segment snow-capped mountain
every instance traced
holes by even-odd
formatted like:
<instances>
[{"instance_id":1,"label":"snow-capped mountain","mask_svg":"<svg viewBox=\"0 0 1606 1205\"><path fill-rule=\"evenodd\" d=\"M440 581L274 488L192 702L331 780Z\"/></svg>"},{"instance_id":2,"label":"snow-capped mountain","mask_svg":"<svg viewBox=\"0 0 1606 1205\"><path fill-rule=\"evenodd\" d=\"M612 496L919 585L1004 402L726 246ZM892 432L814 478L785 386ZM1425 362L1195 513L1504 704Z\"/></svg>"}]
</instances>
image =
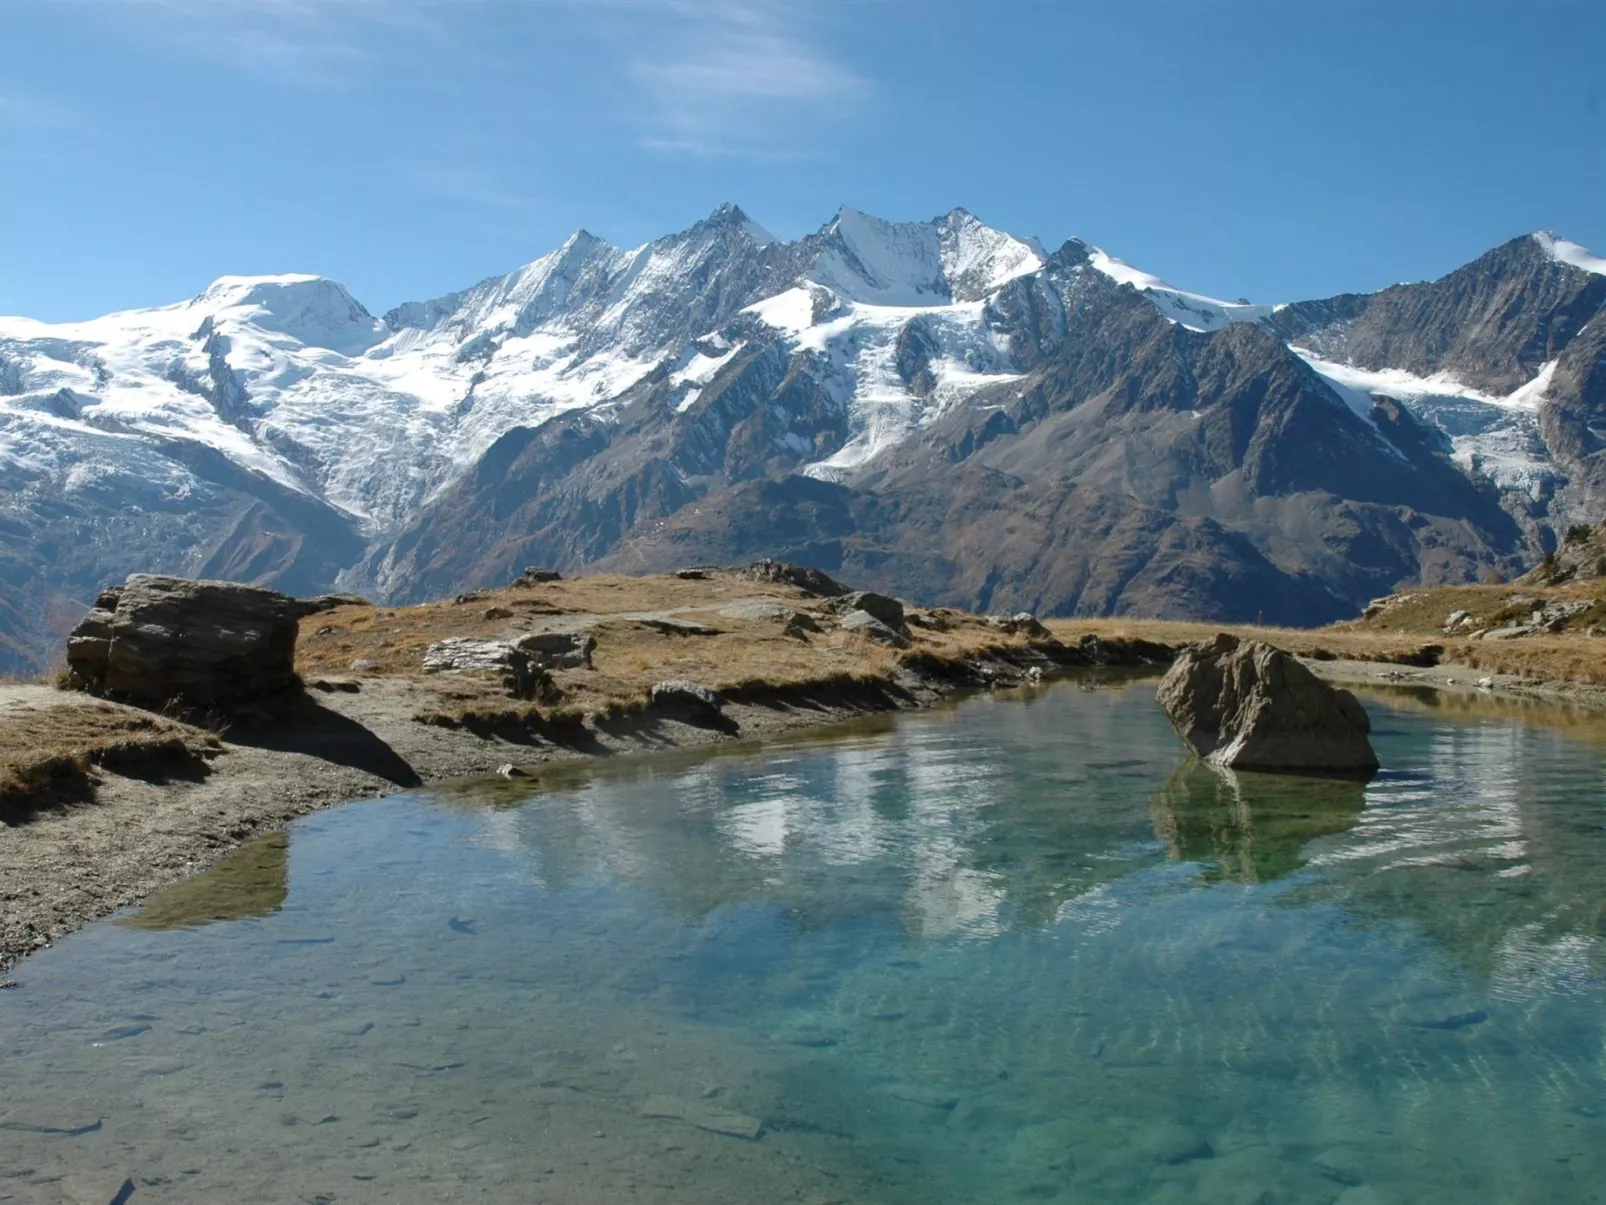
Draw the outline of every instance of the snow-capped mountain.
<instances>
[{"instance_id":1,"label":"snow-capped mountain","mask_svg":"<svg viewBox=\"0 0 1606 1205\"><path fill-rule=\"evenodd\" d=\"M729 204L685 231L627 250L579 230L555 251L505 276L375 317L336 283L316 276L223 277L190 301L63 325L0 317L0 578L35 650L107 579L140 567L238 577L309 591L339 583L402 598L462 588L523 558L575 566L605 557L646 567L687 553L801 548L798 535L758 530L732 544L681 530L696 515L740 526L730 502L759 481L877 511L877 539L899 547L891 512L945 495L954 515L920 521L947 532L1002 521L1003 493L1076 483L1110 512L1157 506L1162 528L1207 522L1247 538L1272 572L1321 577L1327 602L1291 614L1339 610L1387 574L1452 576L1534 555L1553 526L1590 510L1596 490L1601 368L1587 357L1606 324L1606 261L1547 233L1513 241L1441 281L1288 306L1228 302L1184 291L1076 239L1053 253L957 210L929 222L891 223L845 208L815 233L784 243ZM1245 488L1286 500L1319 489L1341 500L1414 509L1465 526L1480 497L1504 497L1504 522L1479 518L1450 554L1424 553L1416 537L1373 533L1390 550L1366 582L1339 589L1295 554L1293 528L1273 536ZM1088 573L1016 590L992 547L954 558L939 539L941 569L909 575L865 549L865 572L883 584L974 604L1014 597L1044 610L1221 608L1223 593L1090 592ZM1354 443L1361 458L1433 486L1421 497L1385 499L1315 468L1269 485L1267 464L1321 456L1289 444L1288 424L1247 446L1244 408L1292 401ZM1201 399L1225 357L1255 362L1282 392L1225 374L1219 405L1236 414L1222 449L1201 452L1212 412ZM1133 457L1158 458L1170 467L1145 480ZM1050 517L1038 539L1063 544Z\"/></svg>"}]
</instances>

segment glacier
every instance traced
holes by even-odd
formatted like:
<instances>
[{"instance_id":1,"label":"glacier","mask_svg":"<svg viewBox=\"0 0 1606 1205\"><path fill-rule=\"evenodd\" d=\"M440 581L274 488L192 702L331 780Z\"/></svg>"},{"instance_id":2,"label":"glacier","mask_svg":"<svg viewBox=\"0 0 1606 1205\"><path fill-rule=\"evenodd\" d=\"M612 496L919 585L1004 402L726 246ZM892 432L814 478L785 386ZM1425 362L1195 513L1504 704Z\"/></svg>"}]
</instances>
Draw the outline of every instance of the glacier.
<instances>
[{"instance_id":1,"label":"glacier","mask_svg":"<svg viewBox=\"0 0 1606 1205\"><path fill-rule=\"evenodd\" d=\"M105 494L135 506L154 489L171 505L202 485L183 461L160 451L195 444L274 486L331 508L369 538L391 531L471 470L499 438L574 410L605 421L643 384L667 380L678 412L692 408L709 384L761 347L773 347L803 367L846 419L847 438L802 466L804 474L830 480L873 463L955 406L1021 378L1029 370L992 318L1002 291L1048 272L1051 258L1037 240L993 229L962 208L925 222L891 222L845 207L815 232L793 241L778 240L735 205L723 205L687 230L632 248L619 248L584 230L524 267L439 298L404 303L376 317L336 282L315 275L223 276L191 300L66 324L0 317L0 477L17 493ZM1290 343L1341 403L1363 414L1374 397L1396 398L1446 433L1458 463L1502 487L1538 497L1554 476L1535 417L1549 383L1544 373L1510 396L1485 396L1454 381L1346 365ZM1182 290L1093 246L1074 242L1093 271L1134 290L1171 322L1199 333L1247 322L1275 326L1285 306L1218 299ZM1541 231L1532 236L1550 258L1587 272L1606 273L1606 262L1573 243Z\"/></svg>"}]
</instances>

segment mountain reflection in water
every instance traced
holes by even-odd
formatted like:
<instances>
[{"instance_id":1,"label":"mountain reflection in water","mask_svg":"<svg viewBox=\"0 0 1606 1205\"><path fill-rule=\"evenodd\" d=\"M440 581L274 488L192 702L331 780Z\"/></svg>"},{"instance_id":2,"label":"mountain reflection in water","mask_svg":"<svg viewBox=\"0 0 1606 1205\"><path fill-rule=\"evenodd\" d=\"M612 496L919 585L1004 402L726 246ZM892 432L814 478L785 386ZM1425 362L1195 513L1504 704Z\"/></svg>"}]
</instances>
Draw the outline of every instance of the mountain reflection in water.
<instances>
[{"instance_id":1,"label":"mountain reflection in water","mask_svg":"<svg viewBox=\"0 0 1606 1205\"><path fill-rule=\"evenodd\" d=\"M19 967L20 991L0 993L0 1199L56 1200L58 1184L139 1184L138 1201L540 1202L829 1200L880 1205L1018 1202L1339 1202L1594 1201L1606 1186L1606 747L1513 717L1368 700L1385 771L1368 784L1229 773L1186 760L1147 682L970 702L818 742L622 765L536 784L459 786L337 808L297 824L288 848L263 841L117 925L96 925Z\"/></svg>"}]
</instances>

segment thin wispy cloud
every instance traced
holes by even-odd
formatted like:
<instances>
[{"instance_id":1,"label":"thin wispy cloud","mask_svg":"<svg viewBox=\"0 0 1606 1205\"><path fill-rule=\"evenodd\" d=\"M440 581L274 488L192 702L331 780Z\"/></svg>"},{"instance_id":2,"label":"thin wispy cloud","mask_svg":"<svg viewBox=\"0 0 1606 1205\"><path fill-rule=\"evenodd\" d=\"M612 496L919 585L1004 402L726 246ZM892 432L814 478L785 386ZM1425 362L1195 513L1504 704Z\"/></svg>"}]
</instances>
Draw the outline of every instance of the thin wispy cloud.
<instances>
[{"instance_id":1,"label":"thin wispy cloud","mask_svg":"<svg viewBox=\"0 0 1606 1205\"><path fill-rule=\"evenodd\" d=\"M541 198L507 185L497 173L482 167L456 162L410 164L399 172L400 180L414 191L446 201L504 213L515 216L526 215L541 203Z\"/></svg>"},{"instance_id":2,"label":"thin wispy cloud","mask_svg":"<svg viewBox=\"0 0 1606 1205\"><path fill-rule=\"evenodd\" d=\"M68 0L139 35L288 87L351 88L398 67L392 56L472 55L486 84L517 80L535 93L542 87L539 56L556 53L594 63L597 92L634 129L637 145L659 151L795 159L799 147L852 113L871 94L871 84L827 45L826 33L843 14L818 0Z\"/></svg>"},{"instance_id":3,"label":"thin wispy cloud","mask_svg":"<svg viewBox=\"0 0 1606 1205\"><path fill-rule=\"evenodd\" d=\"M324 87L345 85L372 57L372 34L383 29L432 30L431 5L413 0L72 0L104 19L121 22L132 32L276 82Z\"/></svg>"},{"instance_id":4,"label":"thin wispy cloud","mask_svg":"<svg viewBox=\"0 0 1606 1205\"><path fill-rule=\"evenodd\" d=\"M71 128L79 124L78 114L56 102L39 97L0 93L0 130L33 132L61 130Z\"/></svg>"},{"instance_id":5,"label":"thin wispy cloud","mask_svg":"<svg viewBox=\"0 0 1606 1205\"><path fill-rule=\"evenodd\" d=\"M699 3L663 0L656 5L659 28L650 45L642 45L639 30L628 49L627 70L643 101L644 144L659 149L701 153L776 154L778 149L763 144L779 133L796 135L843 117L866 98L870 83L820 45L816 6L779 0L705 0ZM630 7L639 15L649 6L637 4Z\"/></svg>"}]
</instances>

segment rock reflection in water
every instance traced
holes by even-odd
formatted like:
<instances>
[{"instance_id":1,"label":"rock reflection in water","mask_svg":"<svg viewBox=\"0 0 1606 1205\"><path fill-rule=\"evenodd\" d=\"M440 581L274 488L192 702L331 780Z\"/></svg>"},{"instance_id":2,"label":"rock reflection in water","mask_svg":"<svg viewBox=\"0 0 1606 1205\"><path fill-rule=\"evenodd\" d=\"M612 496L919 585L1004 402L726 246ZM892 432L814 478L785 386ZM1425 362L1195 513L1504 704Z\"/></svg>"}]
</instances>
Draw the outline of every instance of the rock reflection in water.
<instances>
[{"instance_id":1,"label":"rock reflection in water","mask_svg":"<svg viewBox=\"0 0 1606 1205\"><path fill-rule=\"evenodd\" d=\"M832 744L617 765L605 773L419 792L311 816L297 826L290 897L282 902L282 862L263 893L215 890L245 867L219 870L194 906L147 910L179 933L94 926L23 964L20 991L0 993L0 1200L55 1201L135 1176L139 1202L523 1203L840 1201L848 1205L1004 1205L1024 1201L1137 1203L1587 1201L1606 1183L1606 959L1599 886L1606 873L1602 750L1519 723L1446 720L1397 707L1374 712L1386 775L1355 785L1178 768L1177 742L1145 684L1090 693L1065 688L1019 702L987 697ZM266 910L264 919L228 926L203 921Z\"/></svg>"},{"instance_id":2,"label":"rock reflection in water","mask_svg":"<svg viewBox=\"0 0 1606 1205\"><path fill-rule=\"evenodd\" d=\"M1205 878L1250 884L1270 881L1305 866L1301 850L1310 839L1343 833L1356 825L1364 806L1364 786L1351 780L1234 771L1192 758L1174 771L1150 802L1156 831L1172 860L1213 863Z\"/></svg>"},{"instance_id":3,"label":"rock reflection in water","mask_svg":"<svg viewBox=\"0 0 1606 1205\"><path fill-rule=\"evenodd\" d=\"M267 916L280 910L288 895L288 836L284 833L268 833L245 842L238 851L204 873L182 881L150 897L135 915L118 919L126 927L155 930L190 928L215 922Z\"/></svg>"}]
</instances>

